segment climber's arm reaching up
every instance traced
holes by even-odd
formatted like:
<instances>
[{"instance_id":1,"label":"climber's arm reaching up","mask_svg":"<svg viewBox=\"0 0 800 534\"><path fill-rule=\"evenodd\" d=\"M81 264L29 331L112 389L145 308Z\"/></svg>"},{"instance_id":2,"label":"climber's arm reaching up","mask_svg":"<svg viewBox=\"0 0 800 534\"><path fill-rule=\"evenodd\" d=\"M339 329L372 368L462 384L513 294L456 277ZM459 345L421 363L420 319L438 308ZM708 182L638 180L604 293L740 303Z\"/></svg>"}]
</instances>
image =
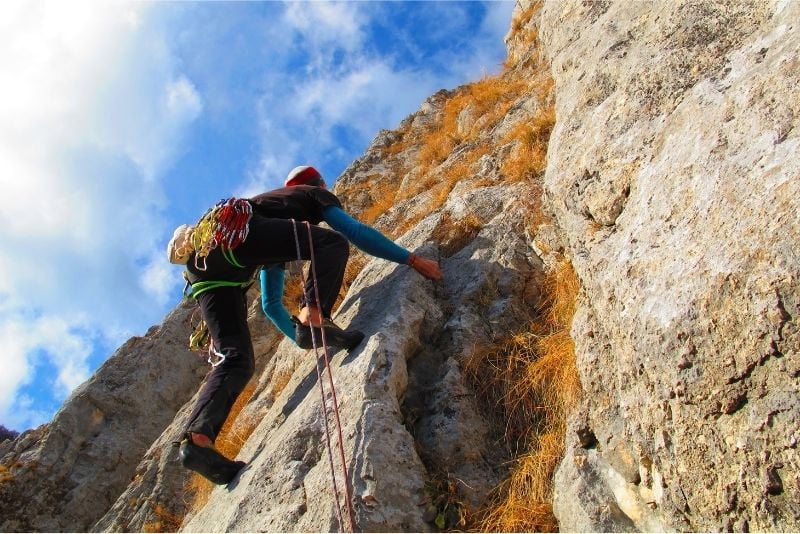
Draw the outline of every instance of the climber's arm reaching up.
<instances>
[{"instance_id":1,"label":"climber's arm reaching up","mask_svg":"<svg viewBox=\"0 0 800 534\"><path fill-rule=\"evenodd\" d=\"M353 218L340 208L335 206L331 206L324 209L323 213L324 219L333 229L341 233L352 243L367 254L398 263L409 265L427 278L436 280L441 279L442 275L438 263L432 260L416 255L401 247L386 237L379 231Z\"/></svg>"}]
</instances>

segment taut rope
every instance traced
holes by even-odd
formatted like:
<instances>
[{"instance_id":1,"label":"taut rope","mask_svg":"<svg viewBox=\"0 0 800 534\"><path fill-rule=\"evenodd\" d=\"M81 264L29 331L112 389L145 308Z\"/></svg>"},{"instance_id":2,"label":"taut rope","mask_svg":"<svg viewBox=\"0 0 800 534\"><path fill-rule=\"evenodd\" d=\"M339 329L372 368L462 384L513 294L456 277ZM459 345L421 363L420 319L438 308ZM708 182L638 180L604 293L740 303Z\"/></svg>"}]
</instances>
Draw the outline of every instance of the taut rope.
<instances>
[{"instance_id":1,"label":"taut rope","mask_svg":"<svg viewBox=\"0 0 800 534\"><path fill-rule=\"evenodd\" d=\"M348 482L348 474L344 449L344 444L339 413L337 397L332 374L325 332L325 327L320 326L323 353L332 395L333 410L336 422L339 442L339 449L345 488L345 503L347 507L350 524L350 532L355 532L355 521L351 494ZM330 430L328 421L322 373L319 368L319 353L314 328L311 328L312 345L315 356L315 364L321 397L321 408L325 427L327 448L332 480L332 484L336 505L340 531L344 530L344 524L342 516L331 445ZM313 243L310 223L305 221L308 235L310 254L310 268L317 307L320 303ZM296 245L298 260L302 260L296 221L292 219L294 234ZM301 269L304 286L306 281ZM304 302L308 305L307 299L304 293Z\"/></svg>"}]
</instances>

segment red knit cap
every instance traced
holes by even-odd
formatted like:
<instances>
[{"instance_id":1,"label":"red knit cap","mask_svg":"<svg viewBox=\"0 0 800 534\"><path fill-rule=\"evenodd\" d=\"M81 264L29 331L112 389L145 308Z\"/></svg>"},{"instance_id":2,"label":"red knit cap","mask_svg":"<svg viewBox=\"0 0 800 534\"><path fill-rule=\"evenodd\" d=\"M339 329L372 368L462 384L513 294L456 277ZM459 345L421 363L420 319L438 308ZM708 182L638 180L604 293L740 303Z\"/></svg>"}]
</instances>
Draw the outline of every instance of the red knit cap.
<instances>
[{"instance_id":1,"label":"red knit cap","mask_svg":"<svg viewBox=\"0 0 800 534\"><path fill-rule=\"evenodd\" d=\"M323 180L322 176L314 167L308 166L298 166L291 170L285 181L285 187L301 185L319 185L315 182Z\"/></svg>"}]
</instances>

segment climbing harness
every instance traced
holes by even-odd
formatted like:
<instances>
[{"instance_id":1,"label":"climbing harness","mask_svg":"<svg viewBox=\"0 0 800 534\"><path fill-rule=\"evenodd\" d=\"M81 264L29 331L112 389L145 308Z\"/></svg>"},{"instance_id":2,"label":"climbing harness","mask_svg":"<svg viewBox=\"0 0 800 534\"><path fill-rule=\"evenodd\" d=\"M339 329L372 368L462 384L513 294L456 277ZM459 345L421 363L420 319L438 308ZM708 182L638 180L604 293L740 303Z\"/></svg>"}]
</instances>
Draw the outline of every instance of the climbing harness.
<instances>
[{"instance_id":1,"label":"climbing harness","mask_svg":"<svg viewBox=\"0 0 800 534\"><path fill-rule=\"evenodd\" d=\"M189 349L194 352L203 353L207 354L207 361L212 367L216 367L221 364L226 360L226 356L215 349L207 324L202 318L194 328L189 338ZM216 280L206 281L200 281L193 283L189 282L187 275L184 271L184 276L186 283L183 293L185 297L195 299L201 294L212 289L223 287L239 287L245 292L254 282L250 280L243 282L221 281ZM194 314L190 322L194 323Z\"/></svg>"},{"instance_id":2,"label":"climbing harness","mask_svg":"<svg viewBox=\"0 0 800 534\"><path fill-rule=\"evenodd\" d=\"M347 508L350 525L350 532L355 532L355 521L351 494L348 482L348 474L345 456L343 437L336 393L330 363L325 332L325 328L320 327L321 339L325 365L331 390L333 410L337 428L340 457L343 473L345 492L345 504ZM332 481L332 487L335 499L340 532L344 530L344 526L332 452L330 431L326 406L326 399L322 373L319 368L319 355L316 337L314 328L310 328L312 344L315 356L315 365L321 398L321 410L325 428L327 449ZM310 255L310 269L316 302L320 302L311 226L308 221L304 221L307 229ZM299 238L296 221L292 219L298 261L302 261ZM301 275L305 286L305 276ZM302 298L307 301L305 293Z\"/></svg>"},{"instance_id":3,"label":"climbing harness","mask_svg":"<svg viewBox=\"0 0 800 534\"><path fill-rule=\"evenodd\" d=\"M232 251L246 239L249 231L249 222L252 215L252 206L248 200L244 199L228 198L220 201L203 215L195 227L191 237L191 243L195 253L195 266L198 270L205 271L207 267L206 258L217 246L221 246L223 255L227 261L238 267L243 267L235 258Z\"/></svg>"}]
</instances>

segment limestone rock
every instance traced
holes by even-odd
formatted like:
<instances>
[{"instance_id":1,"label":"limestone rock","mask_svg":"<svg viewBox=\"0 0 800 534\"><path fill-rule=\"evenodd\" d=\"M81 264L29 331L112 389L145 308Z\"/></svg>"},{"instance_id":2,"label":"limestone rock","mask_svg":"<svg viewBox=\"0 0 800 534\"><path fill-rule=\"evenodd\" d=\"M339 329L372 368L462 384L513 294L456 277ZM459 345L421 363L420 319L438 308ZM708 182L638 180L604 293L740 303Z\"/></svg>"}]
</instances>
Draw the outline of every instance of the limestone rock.
<instances>
[{"instance_id":1,"label":"limestone rock","mask_svg":"<svg viewBox=\"0 0 800 534\"><path fill-rule=\"evenodd\" d=\"M476 346L501 340L525 328L540 304L539 279L558 257L571 259L582 285L572 326L584 398L566 426L566 454L555 476L554 508L562 531L799 530L798 448L800 407L798 310L800 183L797 170L800 3L781 1L699 2L519 1L508 37L509 61L498 83L524 80L521 92L497 91L504 107L491 121L485 103L471 102L452 120L459 143L420 162L423 141L442 124L447 102L464 88L437 92L395 130L379 132L366 151L336 181L335 191L351 214L361 216L411 250L439 259L446 278L440 283L429 282L407 267L353 253L354 276L334 318L339 324L364 330L367 339L353 351L330 355L348 476L344 478L328 372L310 352L299 350L264 320L253 291L249 318L258 363L251 396L232 427L245 441L237 457L249 463L232 485L215 489L206 504L193 503L171 442L179 438L206 367L186 349L191 306L181 305L145 337L130 340L66 402L54 421L0 445L0 528L6 530L334 531L349 526L340 524L329 463L330 450L340 503L346 486L352 493L357 531L433 531L442 482L463 507L476 508L507 474L511 451L464 370L464 360ZM541 59L547 57L555 84L556 124L549 144L543 200L531 171L514 180L507 164L523 142L513 138L554 101ZM527 218L537 209L544 215L533 225ZM326 412L332 447L327 446Z\"/></svg>"},{"instance_id":2,"label":"limestone rock","mask_svg":"<svg viewBox=\"0 0 800 534\"><path fill-rule=\"evenodd\" d=\"M197 357L186 348L192 307L182 304L168 315L162 325L152 328L143 338L132 338L115 352L88 381L76 389L50 424L23 434L14 443L14 449L2 458L2 464L10 467L11 478L0 485L0 531L87 531L103 514L129 482L138 463L153 442L172 421L177 411L191 396L191 386L198 381L201 365Z\"/></svg>"},{"instance_id":3,"label":"limestone rock","mask_svg":"<svg viewBox=\"0 0 800 534\"><path fill-rule=\"evenodd\" d=\"M114 532L153 531L177 531L190 509L187 488L190 473L179 464L177 444L181 438L199 393L200 384L198 380L186 385L188 392L195 392L191 399L183 405L169 425L152 444L141 459L130 482L105 513L90 529L95 532L110 531ZM260 310L260 300L256 291L251 288L250 295L252 302L248 312L248 324L253 334L253 343L256 356L256 374L264 374L271 362L270 358L280 337L276 329L267 327L267 322ZM249 416L240 417L241 422L248 421ZM211 369L205 364L202 368L204 372Z\"/></svg>"},{"instance_id":4,"label":"limestone rock","mask_svg":"<svg viewBox=\"0 0 800 534\"><path fill-rule=\"evenodd\" d=\"M562 529L580 531L613 530L797 530L800 526L800 489L794 473L800 471L796 447L800 393L797 370L800 261L800 190L798 154L800 6L795 2L545 2L540 21L541 36L552 63L557 95L557 123L549 145L546 191L583 288L572 330L585 395L584 406L572 419L567 454L556 477L555 509ZM576 429L591 429L598 443L584 450Z\"/></svg>"}]
</instances>

